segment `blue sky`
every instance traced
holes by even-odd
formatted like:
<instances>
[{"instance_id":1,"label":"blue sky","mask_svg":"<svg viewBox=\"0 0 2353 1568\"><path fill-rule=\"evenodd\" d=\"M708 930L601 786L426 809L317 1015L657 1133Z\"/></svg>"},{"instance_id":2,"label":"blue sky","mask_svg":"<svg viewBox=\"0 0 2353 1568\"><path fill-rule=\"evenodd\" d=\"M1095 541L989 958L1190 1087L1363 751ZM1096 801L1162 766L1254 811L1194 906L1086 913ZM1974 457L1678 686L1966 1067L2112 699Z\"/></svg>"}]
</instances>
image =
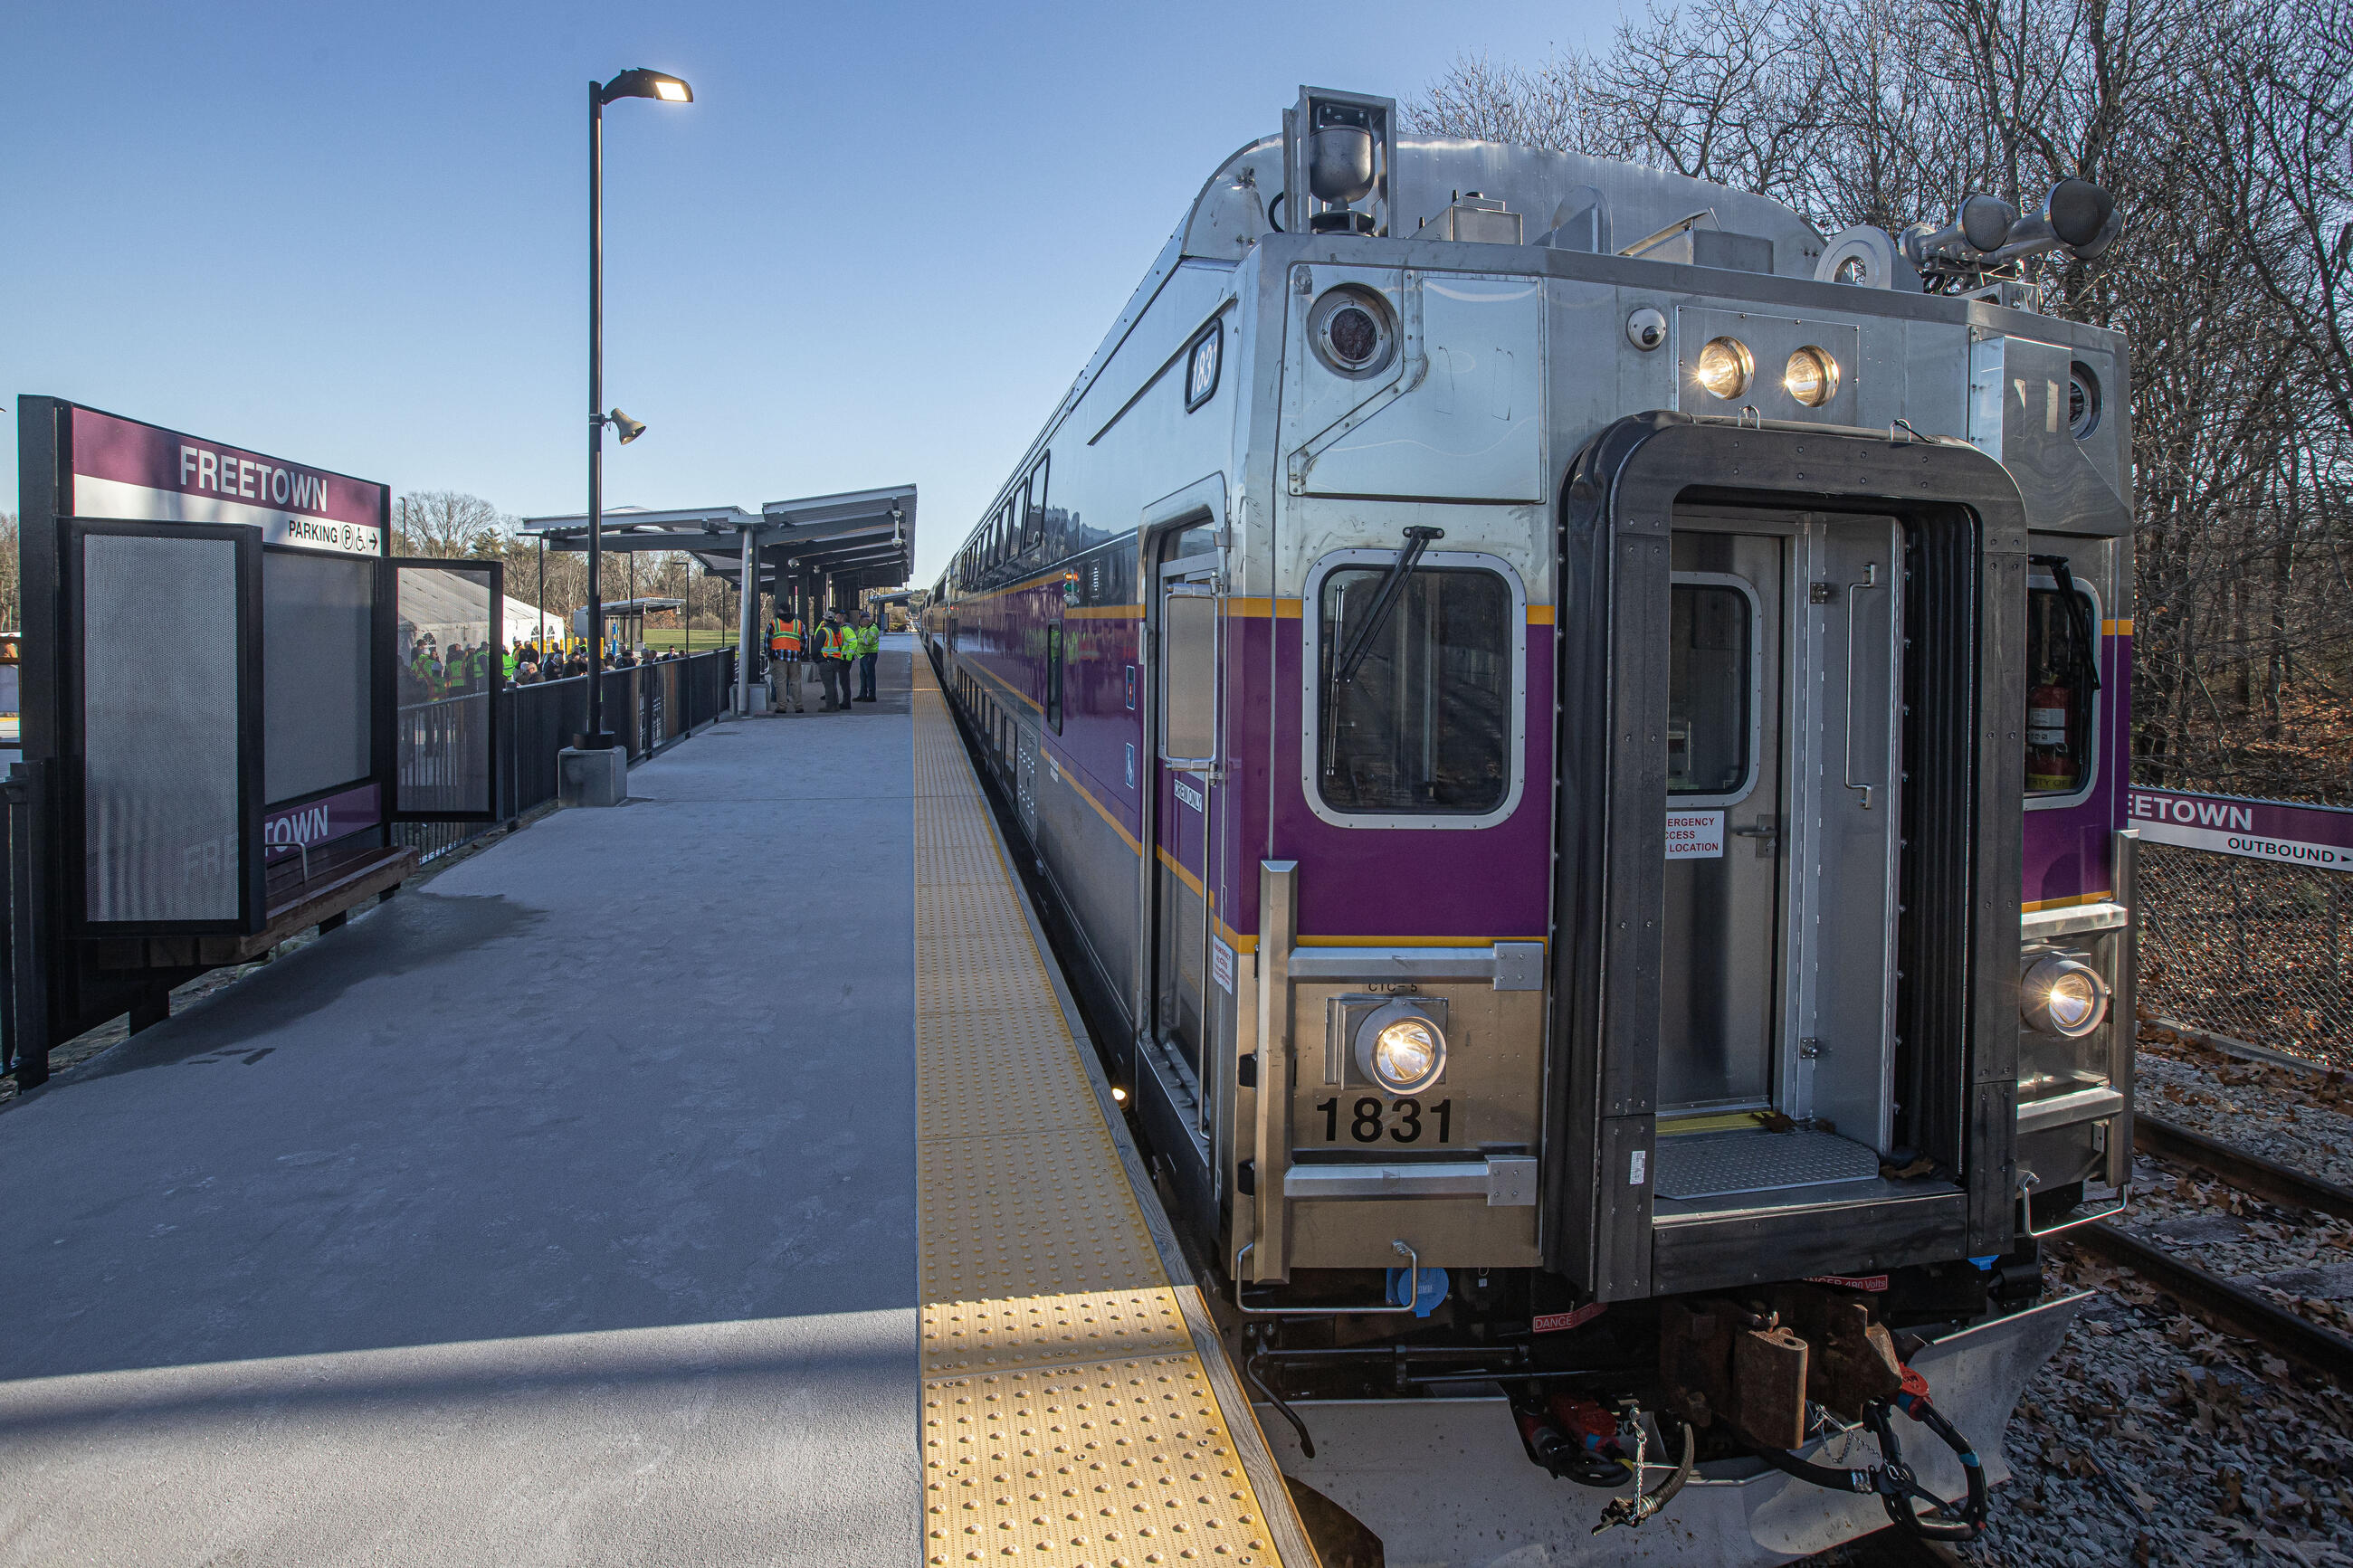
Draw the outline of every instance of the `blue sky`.
<instances>
[{"instance_id":1,"label":"blue sky","mask_svg":"<svg viewBox=\"0 0 2353 1568\"><path fill-rule=\"evenodd\" d=\"M1526 60L1600 38L1618 6L1502 4L976 7L912 2L850 8L742 5L103 5L9 6L12 89L0 99L8 243L0 248L3 502L15 506L16 395L40 392L411 489L467 489L517 515L578 510L585 502L586 82L641 63L687 77L696 105L617 104L607 124L607 393L652 430L606 464L610 504L739 504L911 479L922 488L917 580L927 582L1087 356L1205 177L1235 146L1274 129L1301 81L1411 97L1461 52Z\"/></svg>"}]
</instances>

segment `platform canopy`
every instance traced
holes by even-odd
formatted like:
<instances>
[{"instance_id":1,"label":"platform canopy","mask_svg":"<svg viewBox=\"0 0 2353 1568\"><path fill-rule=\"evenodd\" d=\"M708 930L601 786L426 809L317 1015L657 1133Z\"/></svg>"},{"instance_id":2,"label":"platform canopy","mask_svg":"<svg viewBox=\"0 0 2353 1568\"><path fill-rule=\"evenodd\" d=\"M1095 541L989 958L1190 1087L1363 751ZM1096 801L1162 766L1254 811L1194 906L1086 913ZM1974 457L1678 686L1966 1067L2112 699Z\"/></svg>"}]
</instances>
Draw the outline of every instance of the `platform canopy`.
<instances>
[{"instance_id":1,"label":"platform canopy","mask_svg":"<svg viewBox=\"0 0 2353 1568\"><path fill-rule=\"evenodd\" d=\"M765 503L756 514L733 506L662 510L620 509L604 513L600 546L607 551L681 551L692 554L712 573L740 587L744 534L752 533L761 563L760 587L773 593L778 581L832 582L837 591L898 586L913 576L917 488L909 484ZM550 549L586 550L587 528L585 514L525 519L519 532L542 539Z\"/></svg>"}]
</instances>

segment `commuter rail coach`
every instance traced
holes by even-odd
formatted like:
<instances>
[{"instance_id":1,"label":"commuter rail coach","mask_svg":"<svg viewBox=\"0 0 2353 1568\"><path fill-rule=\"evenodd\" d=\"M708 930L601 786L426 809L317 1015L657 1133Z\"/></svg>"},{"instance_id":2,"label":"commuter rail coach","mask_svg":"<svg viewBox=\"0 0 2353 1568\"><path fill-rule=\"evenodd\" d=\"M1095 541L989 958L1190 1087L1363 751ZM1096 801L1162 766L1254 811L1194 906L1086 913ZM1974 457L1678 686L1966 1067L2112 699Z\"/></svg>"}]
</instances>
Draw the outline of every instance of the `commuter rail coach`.
<instances>
[{"instance_id":1,"label":"commuter rail coach","mask_svg":"<svg viewBox=\"0 0 2353 1568\"><path fill-rule=\"evenodd\" d=\"M2069 179L2031 212L1974 195L1947 223L1823 236L1776 201L1633 165L1523 147L1400 135L1390 100L1305 89L1283 125L1219 167L930 596L921 635L1076 954L1071 967L1173 1218L1190 1239L1283 1467L1380 1535L1393 1562L1572 1556L1776 1562L1883 1525L1965 1540L1983 1526L2011 1404L2064 1333L2074 1302L2045 1294L2038 1238L2123 1205L2130 1168L2132 847L2122 825L2132 582L2127 350L2119 336L2039 312L2044 261L2097 258L2121 228L2108 194Z\"/></svg>"}]
</instances>

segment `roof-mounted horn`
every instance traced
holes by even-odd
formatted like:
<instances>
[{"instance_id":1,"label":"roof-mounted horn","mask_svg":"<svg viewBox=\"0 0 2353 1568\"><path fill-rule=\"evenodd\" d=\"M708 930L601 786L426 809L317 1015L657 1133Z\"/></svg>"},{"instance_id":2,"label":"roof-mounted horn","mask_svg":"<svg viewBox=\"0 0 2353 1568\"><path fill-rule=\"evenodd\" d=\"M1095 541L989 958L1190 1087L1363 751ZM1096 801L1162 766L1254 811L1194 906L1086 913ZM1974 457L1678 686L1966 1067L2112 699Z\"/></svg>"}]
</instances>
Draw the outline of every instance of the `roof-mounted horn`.
<instances>
[{"instance_id":1,"label":"roof-mounted horn","mask_svg":"<svg viewBox=\"0 0 2353 1568\"><path fill-rule=\"evenodd\" d=\"M1388 236L1392 230L1392 175L1395 164L1395 100L1303 87L1297 106L1284 112L1285 166L1284 227L1295 232Z\"/></svg>"}]
</instances>

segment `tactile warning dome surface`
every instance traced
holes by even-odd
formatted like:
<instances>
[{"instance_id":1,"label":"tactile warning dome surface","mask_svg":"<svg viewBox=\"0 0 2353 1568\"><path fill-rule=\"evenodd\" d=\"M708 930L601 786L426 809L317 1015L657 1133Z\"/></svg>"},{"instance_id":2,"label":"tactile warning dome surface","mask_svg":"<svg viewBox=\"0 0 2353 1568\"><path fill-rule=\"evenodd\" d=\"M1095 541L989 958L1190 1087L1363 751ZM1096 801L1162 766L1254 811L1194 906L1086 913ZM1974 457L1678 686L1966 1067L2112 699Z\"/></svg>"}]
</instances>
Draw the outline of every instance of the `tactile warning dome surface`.
<instances>
[{"instance_id":1,"label":"tactile warning dome surface","mask_svg":"<svg viewBox=\"0 0 2353 1568\"><path fill-rule=\"evenodd\" d=\"M927 1563L1015 1563L1046 1568L1144 1568L1144 1564L1272 1563L1281 1561L1237 1443L1264 1444L1245 1409L1229 1426L1086 1076L927 660L915 658L915 842L923 1406Z\"/></svg>"}]
</instances>

